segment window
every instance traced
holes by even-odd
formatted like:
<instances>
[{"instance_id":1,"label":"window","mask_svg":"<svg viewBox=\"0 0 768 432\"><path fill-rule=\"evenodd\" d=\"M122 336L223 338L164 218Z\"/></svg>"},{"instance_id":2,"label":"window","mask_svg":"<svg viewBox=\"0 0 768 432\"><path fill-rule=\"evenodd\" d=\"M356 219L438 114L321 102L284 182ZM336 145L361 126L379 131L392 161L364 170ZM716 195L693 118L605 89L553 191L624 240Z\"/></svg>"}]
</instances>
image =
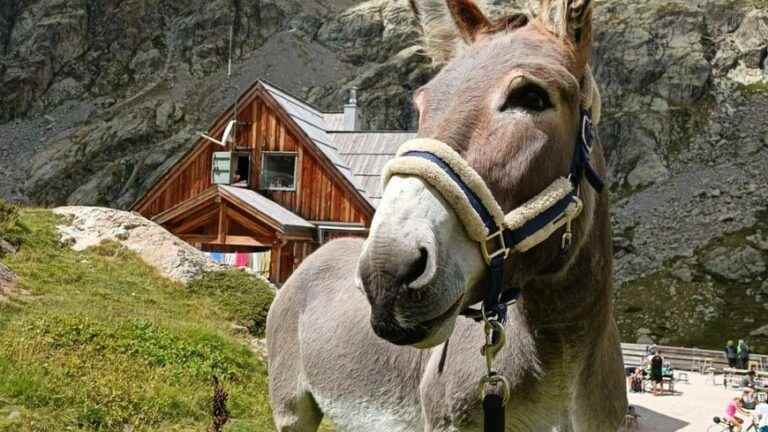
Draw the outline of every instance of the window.
<instances>
[{"instance_id":1,"label":"window","mask_svg":"<svg viewBox=\"0 0 768 432\"><path fill-rule=\"evenodd\" d=\"M296 168L296 153L274 152L264 152L262 162L261 184L260 185L262 190L288 190L292 191L296 189L296 178L295 174Z\"/></svg>"},{"instance_id":2,"label":"window","mask_svg":"<svg viewBox=\"0 0 768 432\"><path fill-rule=\"evenodd\" d=\"M234 186L239 186L246 187L249 185L250 169L250 155L246 153L239 153L237 155L235 173L232 184Z\"/></svg>"},{"instance_id":3,"label":"window","mask_svg":"<svg viewBox=\"0 0 768 432\"><path fill-rule=\"evenodd\" d=\"M248 186L251 168L250 167L251 163L250 154L243 152L214 152L212 166L212 183L217 184L240 186Z\"/></svg>"}]
</instances>

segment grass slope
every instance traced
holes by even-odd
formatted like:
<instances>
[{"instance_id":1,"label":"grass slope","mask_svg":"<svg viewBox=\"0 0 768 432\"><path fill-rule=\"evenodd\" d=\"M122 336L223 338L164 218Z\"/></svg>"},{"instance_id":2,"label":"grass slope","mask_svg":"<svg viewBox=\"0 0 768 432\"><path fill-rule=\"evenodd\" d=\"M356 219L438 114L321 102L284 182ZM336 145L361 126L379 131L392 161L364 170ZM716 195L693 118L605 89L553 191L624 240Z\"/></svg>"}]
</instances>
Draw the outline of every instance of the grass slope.
<instances>
[{"instance_id":1,"label":"grass slope","mask_svg":"<svg viewBox=\"0 0 768 432\"><path fill-rule=\"evenodd\" d=\"M58 244L55 229L58 217L45 210L28 210L21 213L21 228L13 228L21 241L21 251L1 260L19 276L22 286L34 295L22 304L0 304L0 432L55 431L205 431L210 424L211 376L219 376L230 395L228 406L232 417L225 431L273 431L267 397L265 364L247 348L245 341L231 334L231 321L240 321L256 334L263 329L263 319L270 297L265 297L266 286L250 277L233 272L209 277L187 289L158 275L135 255L112 243L77 253ZM204 289L216 285L217 290Z\"/></svg>"}]
</instances>

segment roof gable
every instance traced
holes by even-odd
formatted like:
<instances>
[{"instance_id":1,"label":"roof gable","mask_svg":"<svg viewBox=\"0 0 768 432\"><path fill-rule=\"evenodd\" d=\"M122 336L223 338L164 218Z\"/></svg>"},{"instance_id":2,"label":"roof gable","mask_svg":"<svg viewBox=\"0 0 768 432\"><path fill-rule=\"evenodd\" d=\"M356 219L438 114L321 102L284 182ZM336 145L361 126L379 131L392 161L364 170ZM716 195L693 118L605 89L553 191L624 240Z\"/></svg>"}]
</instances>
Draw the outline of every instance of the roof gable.
<instances>
[{"instance_id":1,"label":"roof gable","mask_svg":"<svg viewBox=\"0 0 768 432\"><path fill-rule=\"evenodd\" d=\"M324 115L316 109L266 82L259 81L264 88L296 124L328 159L361 196L367 200L366 190L357 183L350 168L339 155L338 150L333 141L326 131L326 127Z\"/></svg>"}]
</instances>

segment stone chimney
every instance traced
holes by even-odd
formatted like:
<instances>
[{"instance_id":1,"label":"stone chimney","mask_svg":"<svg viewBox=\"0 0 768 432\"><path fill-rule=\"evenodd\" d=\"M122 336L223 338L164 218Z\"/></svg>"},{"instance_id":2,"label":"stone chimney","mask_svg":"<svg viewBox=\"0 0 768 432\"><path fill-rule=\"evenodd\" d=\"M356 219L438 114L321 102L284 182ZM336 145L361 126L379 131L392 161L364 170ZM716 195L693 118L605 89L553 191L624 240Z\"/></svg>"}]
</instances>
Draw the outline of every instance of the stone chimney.
<instances>
[{"instance_id":1,"label":"stone chimney","mask_svg":"<svg viewBox=\"0 0 768 432\"><path fill-rule=\"evenodd\" d=\"M343 121L343 131L356 131L360 130L361 124L361 110L358 104L357 95L357 88L353 87L350 91L350 97L348 101L344 106Z\"/></svg>"}]
</instances>

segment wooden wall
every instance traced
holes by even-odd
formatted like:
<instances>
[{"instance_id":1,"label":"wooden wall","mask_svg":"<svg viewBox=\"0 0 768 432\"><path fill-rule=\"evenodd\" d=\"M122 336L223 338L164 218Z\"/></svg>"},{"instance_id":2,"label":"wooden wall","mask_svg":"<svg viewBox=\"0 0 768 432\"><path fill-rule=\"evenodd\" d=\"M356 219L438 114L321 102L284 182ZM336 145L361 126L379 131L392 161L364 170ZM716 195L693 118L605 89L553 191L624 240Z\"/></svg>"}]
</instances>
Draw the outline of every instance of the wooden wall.
<instances>
[{"instance_id":1,"label":"wooden wall","mask_svg":"<svg viewBox=\"0 0 768 432\"><path fill-rule=\"evenodd\" d=\"M259 191L264 195L308 220L362 223L367 225L370 221L358 207L353 199L338 182L328 173L315 156L305 149L298 139L269 107L260 100L256 100L244 114L252 117L249 143L256 143L252 149L253 161L252 188L258 190L259 175L261 171L261 151L296 152L298 160L297 179L297 191Z\"/></svg>"},{"instance_id":2,"label":"wooden wall","mask_svg":"<svg viewBox=\"0 0 768 432\"><path fill-rule=\"evenodd\" d=\"M163 183L159 189L153 192L149 199L135 209L144 216L151 219L156 215L188 199L195 197L211 186L211 172L212 156L216 146L206 141L201 141L195 149L183 160L178 168L173 170L159 180Z\"/></svg>"},{"instance_id":3,"label":"wooden wall","mask_svg":"<svg viewBox=\"0 0 768 432\"><path fill-rule=\"evenodd\" d=\"M365 211L352 195L313 153L306 149L301 141L272 109L259 97L242 106L238 118L241 123L236 136L237 150L252 152L252 170L250 187L309 221L327 221L369 224L370 220ZM210 176L212 153L223 149L202 139L195 150L161 179L160 187L152 191L136 209L146 217L151 218L183 201L196 196L211 185ZM297 189L293 191L273 191L259 190L262 151L296 152L298 160L297 171ZM227 122L219 121L218 125L210 134L219 139Z\"/></svg>"}]
</instances>

